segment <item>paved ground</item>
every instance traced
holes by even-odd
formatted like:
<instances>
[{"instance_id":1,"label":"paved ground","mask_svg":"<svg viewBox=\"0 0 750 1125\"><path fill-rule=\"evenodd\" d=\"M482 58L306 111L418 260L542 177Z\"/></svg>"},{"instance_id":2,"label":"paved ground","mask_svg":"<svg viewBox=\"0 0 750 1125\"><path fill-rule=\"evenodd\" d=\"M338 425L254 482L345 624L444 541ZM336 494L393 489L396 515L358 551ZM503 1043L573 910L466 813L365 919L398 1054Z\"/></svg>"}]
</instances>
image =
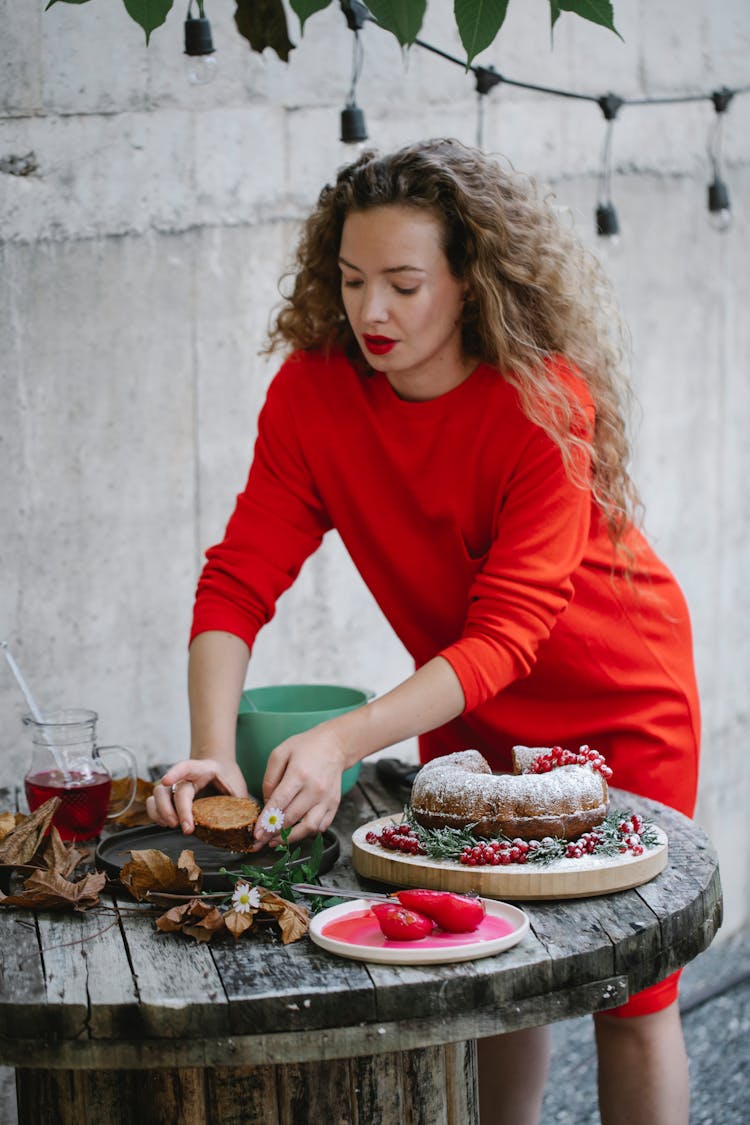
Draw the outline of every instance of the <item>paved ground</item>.
<instances>
[{"instance_id":1,"label":"paved ground","mask_svg":"<svg viewBox=\"0 0 750 1125\"><path fill-rule=\"evenodd\" d=\"M690 1125L750 1125L750 929L717 943L687 966L683 976L682 995L683 1019L691 1072L692 1098ZM557 1023L553 1029L555 1045L552 1070L545 1100L542 1125L599 1125L596 1094L596 1062L591 1018L585 1018ZM0 1067L0 1125L17 1125L13 1072Z\"/></svg>"},{"instance_id":2,"label":"paved ground","mask_svg":"<svg viewBox=\"0 0 750 1125\"><path fill-rule=\"evenodd\" d=\"M691 1075L691 1108L690 1125L750 1125L750 929L715 944L687 966L682 977L681 999L683 1022ZM596 1092L596 1059L591 1018L584 1018L557 1023L553 1030L555 1044L552 1069L545 1099L542 1125L599 1125Z\"/></svg>"}]
</instances>

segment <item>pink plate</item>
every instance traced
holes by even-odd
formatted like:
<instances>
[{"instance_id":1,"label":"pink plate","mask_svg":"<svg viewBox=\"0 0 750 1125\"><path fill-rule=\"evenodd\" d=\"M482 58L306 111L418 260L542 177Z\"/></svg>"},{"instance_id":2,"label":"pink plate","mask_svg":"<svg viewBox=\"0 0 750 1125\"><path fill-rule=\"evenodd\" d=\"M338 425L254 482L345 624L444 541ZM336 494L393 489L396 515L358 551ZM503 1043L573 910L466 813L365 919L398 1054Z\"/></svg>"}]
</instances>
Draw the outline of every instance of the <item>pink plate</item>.
<instances>
[{"instance_id":1,"label":"pink plate","mask_svg":"<svg viewBox=\"0 0 750 1125\"><path fill-rule=\"evenodd\" d=\"M436 928L430 936L413 942L391 940L384 936L367 900L359 899L324 910L313 918L310 925L310 936L315 943L330 952L353 959L380 963L401 964L445 963L471 960L496 954L517 944L529 929L529 919L521 909L504 902L485 899L486 915L478 929L470 933L449 933Z\"/></svg>"}]
</instances>

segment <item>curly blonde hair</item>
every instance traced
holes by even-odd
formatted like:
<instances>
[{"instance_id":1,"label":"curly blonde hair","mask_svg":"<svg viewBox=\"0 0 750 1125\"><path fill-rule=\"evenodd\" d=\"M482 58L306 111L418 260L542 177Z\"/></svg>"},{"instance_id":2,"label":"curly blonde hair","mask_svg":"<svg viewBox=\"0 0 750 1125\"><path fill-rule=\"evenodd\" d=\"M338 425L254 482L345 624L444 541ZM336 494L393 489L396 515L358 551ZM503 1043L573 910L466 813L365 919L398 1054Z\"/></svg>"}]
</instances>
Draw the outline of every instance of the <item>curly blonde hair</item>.
<instances>
[{"instance_id":1,"label":"curly blonde hair","mask_svg":"<svg viewBox=\"0 0 750 1125\"><path fill-rule=\"evenodd\" d=\"M538 196L534 183L455 140L441 139L410 145L386 156L370 151L339 171L335 184L326 186L305 224L298 244L292 289L270 330L268 352L285 345L295 349L343 350L356 362L363 362L344 311L338 257L343 225L349 212L390 205L427 208L438 218L443 232L443 249L454 277L466 282L470 298L463 307L462 338L464 353L493 365L517 390L524 413L559 445L570 478L591 489L605 518L612 543L630 555L622 537L639 509L638 495L626 468L629 454L624 415L631 391L622 371L625 335L603 271L547 200ZM586 383L596 410L593 429L571 380L562 378L553 357L563 357ZM583 480L581 450L591 467Z\"/></svg>"}]
</instances>

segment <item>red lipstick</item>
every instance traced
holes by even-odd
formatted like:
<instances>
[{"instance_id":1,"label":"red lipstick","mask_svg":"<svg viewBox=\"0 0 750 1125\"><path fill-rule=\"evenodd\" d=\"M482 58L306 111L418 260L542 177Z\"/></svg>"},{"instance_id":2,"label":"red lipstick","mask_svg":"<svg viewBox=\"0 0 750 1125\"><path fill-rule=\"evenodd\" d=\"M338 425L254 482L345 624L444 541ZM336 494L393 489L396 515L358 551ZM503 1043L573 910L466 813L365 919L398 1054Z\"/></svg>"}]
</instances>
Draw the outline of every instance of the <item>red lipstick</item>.
<instances>
[{"instance_id":1,"label":"red lipstick","mask_svg":"<svg viewBox=\"0 0 750 1125\"><path fill-rule=\"evenodd\" d=\"M368 352L375 355L383 355L389 353L398 341L382 336L373 336L364 334L363 339Z\"/></svg>"}]
</instances>

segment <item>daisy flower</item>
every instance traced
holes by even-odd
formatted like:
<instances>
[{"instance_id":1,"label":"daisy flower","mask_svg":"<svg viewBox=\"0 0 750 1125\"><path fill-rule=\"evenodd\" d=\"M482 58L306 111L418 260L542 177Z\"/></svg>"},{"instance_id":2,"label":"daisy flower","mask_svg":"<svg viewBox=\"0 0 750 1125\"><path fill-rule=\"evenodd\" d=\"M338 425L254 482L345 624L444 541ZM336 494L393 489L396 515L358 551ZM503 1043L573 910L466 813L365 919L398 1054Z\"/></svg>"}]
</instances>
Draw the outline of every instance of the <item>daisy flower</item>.
<instances>
[{"instance_id":1,"label":"daisy flower","mask_svg":"<svg viewBox=\"0 0 750 1125\"><path fill-rule=\"evenodd\" d=\"M260 818L261 826L270 833L278 833L284 825L284 814L281 809L269 806L263 812Z\"/></svg>"},{"instance_id":2,"label":"daisy flower","mask_svg":"<svg viewBox=\"0 0 750 1125\"><path fill-rule=\"evenodd\" d=\"M260 898L258 889L244 882L239 882L236 886L232 896L232 908L238 913L242 914L249 913L251 909L258 909L260 906Z\"/></svg>"}]
</instances>

